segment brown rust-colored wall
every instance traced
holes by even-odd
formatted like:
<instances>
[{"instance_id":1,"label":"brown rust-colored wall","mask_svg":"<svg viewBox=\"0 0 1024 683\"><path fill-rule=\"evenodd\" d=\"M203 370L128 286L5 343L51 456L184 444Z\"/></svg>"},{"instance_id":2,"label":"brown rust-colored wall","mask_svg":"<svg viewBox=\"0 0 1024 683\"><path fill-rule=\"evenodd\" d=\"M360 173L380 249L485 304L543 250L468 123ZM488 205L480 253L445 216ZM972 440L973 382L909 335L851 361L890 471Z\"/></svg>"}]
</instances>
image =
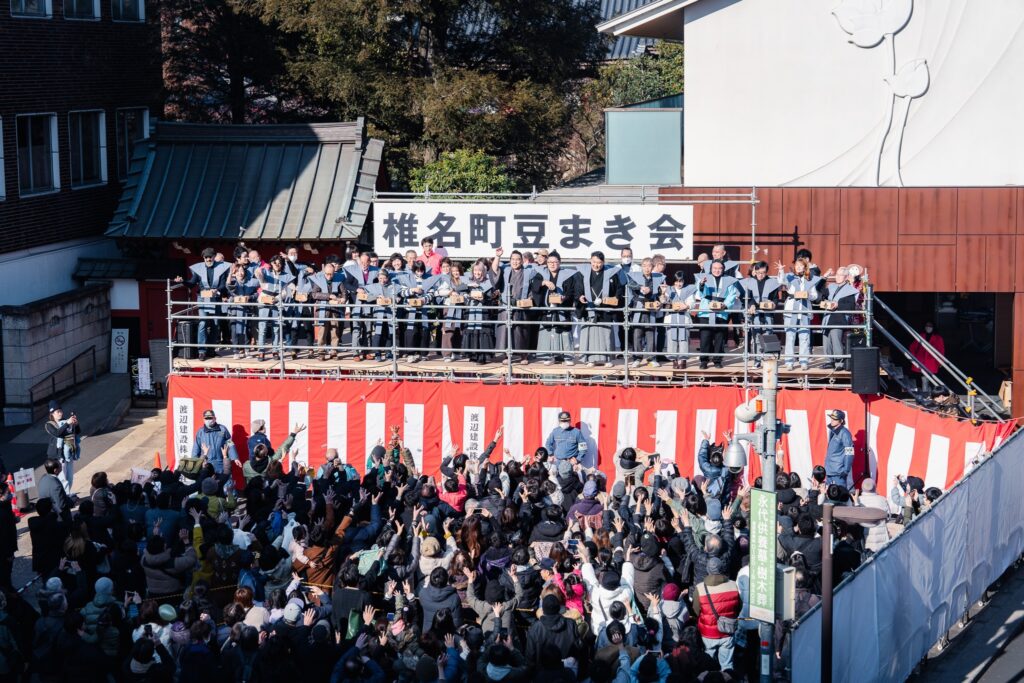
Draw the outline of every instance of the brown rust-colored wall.
<instances>
[{"instance_id":1,"label":"brown rust-colored wall","mask_svg":"<svg viewBox=\"0 0 1024 683\"><path fill-rule=\"evenodd\" d=\"M816 262L825 268L852 263L866 264L879 291L923 292L944 291L971 292L1024 292L1024 187L992 188L758 188L758 247L768 249L768 261L790 260L798 244L812 250ZM705 251L718 241L741 249L742 257L749 257L750 205L729 205L699 205L695 207L695 250ZM750 192L750 188L687 188L664 188L661 194Z\"/></svg>"}]
</instances>

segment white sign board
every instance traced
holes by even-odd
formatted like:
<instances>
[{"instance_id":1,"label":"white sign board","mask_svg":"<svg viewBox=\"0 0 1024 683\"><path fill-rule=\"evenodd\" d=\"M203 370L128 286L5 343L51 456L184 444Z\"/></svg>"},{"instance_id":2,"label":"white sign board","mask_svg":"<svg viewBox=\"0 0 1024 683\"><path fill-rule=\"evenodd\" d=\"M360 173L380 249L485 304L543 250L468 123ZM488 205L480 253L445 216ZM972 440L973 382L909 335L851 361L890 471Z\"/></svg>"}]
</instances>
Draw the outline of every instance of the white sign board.
<instances>
[{"instance_id":1,"label":"white sign board","mask_svg":"<svg viewBox=\"0 0 1024 683\"><path fill-rule=\"evenodd\" d=\"M183 458L188 458L192 457L195 434L193 412L193 398L174 397L172 406L174 413L173 423L174 427L174 460L171 464L172 468L176 468L179 461Z\"/></svg>"},{"instance_id":2,"label":"white sign board","mask_svg":"<svg viewBox=\"0 0 1024 683\"><path fill-rule=\"evenodd\" d=\"M14 488L16 492L30 489L36 485L34 474L34 470L30 469L20 469L14 473Z\"/></svg>"},{"instance_id":3,"label":"white sign board","mask_svg":"<svg viewBox=\"0 0 1024 683\"><path fill-rule=\"evenodd\" d=\"M111 335L110 358L110 372L116 374L124 374L128 372L128 339L129 331L126 329L111 329Z\"/></svg>"},{"instance_id":4,"label":"white sign board","mask_svg":"<svg viewBox=\"0 0 1024 683\"><path fill-rule=\"evenodd\" d=\"M130 483L144 485L148 482L151 476L151 471L147 469L138 467L132 467L131 472Z\"/></svg>"},{"instance_id":5,"label":"white sign board","mask_svg":"<svg viewBox=\"0 0 1024 683\"><path fill-rule=\"evenodd\" d=\"M422 239L429 236L453 258L491 256L496 248L504 247L506 257L512 250L533 251L540 249L557 250L564 260L586 261L593 251L603 251L608 260L616 260L622 247L632 247L636 258L662 253L669 262L693 259L693 206L673 204L559 204L533 202L487 203L402 202L377 202L374 208L374 245L379 253L420 249Z\"/></svg>"},{"instance_id":6,"label":"white sign board","mask_svg":"<svg viewBox=\"0 0 1024 683\"><path fill-rule=\"evenodd\" d=\"M140 392L148 392L153 390L151 364L149 358L139 358L137 362L138 372L138 388Z\"/></svg>"}]
</instances>

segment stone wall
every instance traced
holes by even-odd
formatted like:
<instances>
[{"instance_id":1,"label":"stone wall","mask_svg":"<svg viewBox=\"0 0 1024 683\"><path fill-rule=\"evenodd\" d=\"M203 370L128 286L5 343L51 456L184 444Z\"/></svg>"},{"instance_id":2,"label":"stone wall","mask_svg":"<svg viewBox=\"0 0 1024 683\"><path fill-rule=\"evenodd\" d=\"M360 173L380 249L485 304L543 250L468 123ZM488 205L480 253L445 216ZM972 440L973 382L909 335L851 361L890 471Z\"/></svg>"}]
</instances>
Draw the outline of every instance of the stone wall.
<instances>
[{"instance_id":1,"label":"stone wall","mask_svg":"<svg viewBox=\"0 0 1024 683\"><path fill-rule=\"evenodd\" d=\"M95 368L89 356L77 363L73 374L70 369L59 374L57 385L58 393L72 385L107 371L109 367L110 339L110 284L90 285L23 305L1 307L5 406L4 411L4 424L27 424L33 422L31 388L91 347L95 347ZM36 396L37 401L49 397L49 391Z\"/></svg>"}]
</instances>

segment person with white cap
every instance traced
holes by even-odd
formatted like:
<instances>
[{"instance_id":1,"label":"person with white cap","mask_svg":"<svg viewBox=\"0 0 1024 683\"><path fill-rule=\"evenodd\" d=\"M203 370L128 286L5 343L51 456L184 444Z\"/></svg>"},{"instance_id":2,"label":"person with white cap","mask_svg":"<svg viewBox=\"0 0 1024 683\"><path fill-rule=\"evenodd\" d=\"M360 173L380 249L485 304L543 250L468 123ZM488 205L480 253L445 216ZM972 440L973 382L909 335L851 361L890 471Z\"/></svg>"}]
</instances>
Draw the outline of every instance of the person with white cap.
<instances>
[{"instance_id":1,"label":"person with white cap","mask_svg":"<svg viewBox=\"0 0 1024 683\"><path fill-rule=\"evenodd\" d=\"M825 484L837 484L848 487L848 481L853 465L854 449L852 436L846 425L846 415L843 410L833 409L827 412L828 424L828 442L825 460L826 477Z\"/></svg>"}]
</instances>

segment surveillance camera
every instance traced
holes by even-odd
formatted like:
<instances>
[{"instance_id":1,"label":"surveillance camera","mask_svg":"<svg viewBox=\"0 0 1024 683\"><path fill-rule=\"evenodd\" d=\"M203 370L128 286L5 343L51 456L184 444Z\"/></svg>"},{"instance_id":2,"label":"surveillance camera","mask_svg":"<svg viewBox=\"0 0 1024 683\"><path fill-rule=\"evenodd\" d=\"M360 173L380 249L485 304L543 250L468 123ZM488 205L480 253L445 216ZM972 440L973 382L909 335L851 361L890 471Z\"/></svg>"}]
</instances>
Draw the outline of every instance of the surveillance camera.
<instances>
[{"instance_id":1,"label":"surveillance camera","mask_svg":"<svg viewBox=\"0 0 1024 683\"><path fill-rule=\"evenodd\" d=\"M760 396L756 396L736 407L735 412L735 416L737 420L743 423L754 423L764 415L763 402Z\"/></svg>"}]
</instances>

